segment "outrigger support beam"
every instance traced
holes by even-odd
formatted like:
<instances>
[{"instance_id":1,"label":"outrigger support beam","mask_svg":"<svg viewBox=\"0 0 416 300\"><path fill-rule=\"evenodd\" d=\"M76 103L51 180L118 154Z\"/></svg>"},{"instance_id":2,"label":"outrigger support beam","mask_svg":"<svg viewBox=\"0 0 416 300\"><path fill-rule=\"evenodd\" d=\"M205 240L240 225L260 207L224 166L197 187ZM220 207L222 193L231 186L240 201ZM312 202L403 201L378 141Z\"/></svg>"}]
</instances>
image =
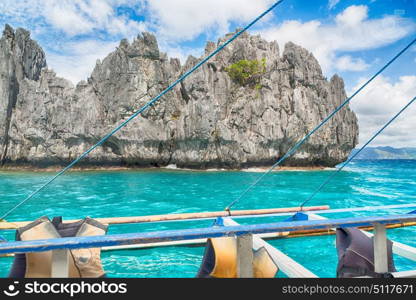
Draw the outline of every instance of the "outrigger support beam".
<instances>
[{"instance_id":1,"label":"outrigger support beam","mask_svg":"<svg viewBox=\"0 0 416 300\"><path fill-rule=\"evenodd\" d=\"M388 273L387 244L387 238L386 229L384 225L379 223L374 223L374 232L375 232L373 241L374 243L374 269L376 273Z\"/></svg>"},{"instance_id":2,"label":"outrigger support beam","mask_svg":"<svg viewBox=\"0 0 416 300\"><path fill-rule=\"evenodd\" d=\"M237 236L237 278L253 278L253 250L252 252L253 244L253 235L249 234Z\"/></svg>"},{"instance_id":3,"label":"outrigger support beam","mask_svg":"<svg viewBox=\"0 0 416 300\"><path fill-rule=\"evenodd\" d=\"M253 249L256 250L261 249L259 248L264 247L280 270L290 278L317 278L318 276L313 273L297 262L270 244L265 241L257 235L253 235ZM224 225L229 226L236 226L240 224L230 218L223 218Z\"/></svg>"}]
</instances>

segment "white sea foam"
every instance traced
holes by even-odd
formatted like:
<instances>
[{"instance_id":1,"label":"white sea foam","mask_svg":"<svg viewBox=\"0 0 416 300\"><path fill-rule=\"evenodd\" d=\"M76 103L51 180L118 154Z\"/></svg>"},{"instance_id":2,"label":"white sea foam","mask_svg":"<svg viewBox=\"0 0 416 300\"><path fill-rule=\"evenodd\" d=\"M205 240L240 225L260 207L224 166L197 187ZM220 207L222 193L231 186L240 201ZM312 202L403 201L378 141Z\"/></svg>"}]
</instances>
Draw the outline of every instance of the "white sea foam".
<instances>
[{"instance_id":1,"label":"white sea foam","mask_svg":"<svg viewBox=\"0 0 416 300\"><path fill-rule=\"evenodd\" d=\"M203 171L210 172L218 172L227 171L227 169L222 169L224 168L220 169L212 168L211 169L207 169Z\"/></svg>"},{"instance_id":2,"label":"white sea foam","mask_svg":"<svg viewBox=\"0 0 416 300\"><path fill-rule=\"evenodd\" d=\"M329 168L284 168L277 168L272 171L273 172L283 171L286 172L300 172L319 171L332 171L337 169L335 168L331 168L327 167ZM268 171L270 169L268 168L248 168L244 169L241 169L242 172L259 173L263 173Z\"/></svg>"},{"instance_id":3,"label":"white sea foam","mask_svg":"<svg viewBox=\"0 0 416 300\"><path fill-rule=\"evenodd\" d=\"M245 169L240 170L243 172L260 173L264 173L263 172L267 171L267 169L261 168L247 168Z\"/></svg>"},{"instance_id":4,"label":"white sea foam","mask_svg":"<svg viewBox=\"0 0 416 300\"><path fill-rule=\"evenodd\" d=\"M163 168L168 169L176 169L174 170L178 169L178 168L176 164L171 164Z\"/></svg>"}]
</instances>

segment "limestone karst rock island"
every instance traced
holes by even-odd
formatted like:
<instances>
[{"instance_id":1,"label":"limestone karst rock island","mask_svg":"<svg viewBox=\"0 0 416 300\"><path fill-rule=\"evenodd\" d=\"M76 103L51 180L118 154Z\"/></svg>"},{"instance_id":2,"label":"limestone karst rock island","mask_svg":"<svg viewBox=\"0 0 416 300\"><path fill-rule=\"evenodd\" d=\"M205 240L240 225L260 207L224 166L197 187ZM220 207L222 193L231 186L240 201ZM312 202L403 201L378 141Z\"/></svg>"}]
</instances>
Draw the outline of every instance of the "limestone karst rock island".
<instances>
[{"instance_id":1,"label":"limestone karst rock island","mask_svg":"<svg viewBox=\"0 0 416 300\"><path fill-rule=\"evenodd\" d=\"M244 34L216 57L164 97L162 101L131 123L82 161L80 166L129 166L142 167L175 165L185 168L239 168L271 165L346 98L343 80L337 74L328 81L323 75L319 63L310 52L292 43L287 43L281 53L277 42L267 42L259 36ZM75 86L48 69L44 52L26 30L5 26L0 45L0 160L3 167L14 166L45 167L65 165L82 153L123 120L165 88L181 74L198 62L198 58L189 57L183 66L178 59L170 58L159 50L156 37L148 33L141 34L131 43L123 39L116 50L96 65L87 81L81 81ZM345 160L358 141L358 127L355 115L347 106L285 163L291 166L333 166ZM230 77L229 67L244 60L264 63L264 68L256 77L255 84L244 84ZM206 47L207 54L218 46L210 41ZM229 36L225 36L217 42L222 43Z\"/></svg>"}]
</instances>

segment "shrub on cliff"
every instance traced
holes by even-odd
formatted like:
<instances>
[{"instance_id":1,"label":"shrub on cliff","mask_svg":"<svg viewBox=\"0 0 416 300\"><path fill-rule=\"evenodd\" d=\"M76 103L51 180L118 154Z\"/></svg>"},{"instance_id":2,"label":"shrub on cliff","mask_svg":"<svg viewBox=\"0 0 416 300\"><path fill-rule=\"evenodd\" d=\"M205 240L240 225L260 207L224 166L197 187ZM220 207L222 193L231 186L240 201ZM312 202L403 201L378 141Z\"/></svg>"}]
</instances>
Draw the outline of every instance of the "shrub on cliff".
<instances>
[{"instance_id":1,"label":"shrub on cliff","mask_svg":"<svg viewBox=\"0 0 416 300\"><path fill-rule=\"evenodd\" d=\"M264 58L261 60L241 60L231 65L225 69L228 74L232 80L243 86L249 85L257 87L259 86L260 79L262 75L266 72L266 59Z\"/></svg>"}]
</instances>

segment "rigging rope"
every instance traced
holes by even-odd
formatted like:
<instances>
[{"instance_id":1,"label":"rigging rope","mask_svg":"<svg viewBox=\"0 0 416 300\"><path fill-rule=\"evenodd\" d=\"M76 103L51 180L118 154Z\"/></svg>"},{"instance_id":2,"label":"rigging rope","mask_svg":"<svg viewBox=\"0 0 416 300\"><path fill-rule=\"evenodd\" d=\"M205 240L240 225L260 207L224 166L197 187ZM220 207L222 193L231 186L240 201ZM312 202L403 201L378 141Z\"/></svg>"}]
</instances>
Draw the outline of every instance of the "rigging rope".
<instances>
[{"instance_id":1,"label":"rigging rope","mask_svg":"<svg viewBox=\"0 0 416 300\"><path fill-rule=\"evenodd\" d=\"M160 98L170 91L178 84L184 80L227 46L231 43L243 33L245 32L285 0L280 0L276 2L269 8L242 29L235 34L223 44L202 60L191 69L185 73L157 96L143 106L127 119L105 136L98 142L81 155L40 187L33 192L22 201L13 207L0 217L0 220L4 219L10 215L14 211L44 189L50 184L80 161L95 149L101 145L113 135L123 128L132 120L138 116L143 112L154 105Z\"/></svg>"},{"instance_id":2,"label":"rigging rope","mask_svg":"<svg viewBox=\"0 0 416 300\"><path fill-rule=\"evenodd\" d=\"M350 157L347 161L343 163L341 167L339 168L329 176L326 179L300 206L301 209L319 193L334 177L338 174L360 153L379 135L393 122L411 105L412 105L415 100L416 102L416 97L415 97L406 105L391 119L379 130L355 153L352 155Z\"/></svg>"},{"instance_id":3,"label":"rigging rope","mask_svg":"<svg viewBox=\"0 0 416 300\"><path fill-rule=\"evenodd\" d=\"M239 197L232 201L224 210L228 211L237 203L262 180L265 176L269 174L284 161L289 157L295 152L297 151L299 147L303 145L309 138L311 136L322 127L339 111L344 107L359 93L386 69L405 52L416 42L416 37L404 48L386 64L372 77L355 92L352 96L348 98L339 106L317 126L298 142L282 157L270 168L255 180L247 189L242 192Z\"/></svg>"}]
</instances>

